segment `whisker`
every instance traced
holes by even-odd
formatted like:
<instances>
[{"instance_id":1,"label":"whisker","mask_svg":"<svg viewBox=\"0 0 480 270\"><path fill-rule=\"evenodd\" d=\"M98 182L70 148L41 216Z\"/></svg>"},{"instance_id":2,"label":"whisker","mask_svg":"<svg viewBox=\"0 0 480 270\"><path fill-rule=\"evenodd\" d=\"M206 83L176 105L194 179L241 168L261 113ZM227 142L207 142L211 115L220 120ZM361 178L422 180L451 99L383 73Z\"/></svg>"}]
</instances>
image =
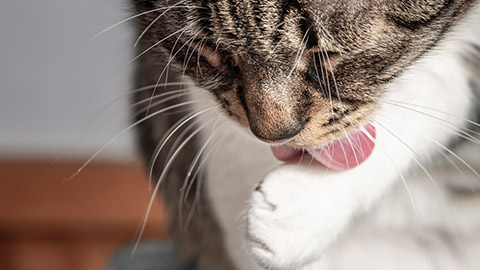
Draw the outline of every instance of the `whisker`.
<instances>
[{"instance_id":1,"label":"whisker","mask_svg":"<svg viewBox=\"0 0 480 270\"><path fill-rule=\"evenodd\" d=\"M152 92L152 96L154 95L157 89L160 84L160 81L166 71L165 80L168 80L168 68L176 55L180 52L183 47L190 42L194 42L193 41L196 35L195 36L191 38L180 47L173 56L171 52L169 59L164 68L158 77L155 88L154 88ZM172 48L172 53L176 45L179 39L184 33L187 29L184 29L177 38ZM149 104L147 108L146 114L148 114L149 110L151 104ZM197 32L201 32L204 28L203 28Z\"/></svg>"},{"instance_id":2,"label":"whisker","mask_svg":"<svg viewBox=\"0 0 480 270\"><path fill-rule=\"evenodd\" d=\"M356 163L356 165L359 165L359 161L355 150L355 147L348 134L344 128L343 127L343 131L353 151L354 156ZM347 163L347 168L350 168L348 162L348 160L346 156L346 154L344 151L345 155L345 159ZM340 140L340 143L343 149L343 144ZM362 153L363 155L363 152Z\"/></svg>"},{"instance_id":3,"label":"whisker","mask_svg":"<svg viewBox=\"0 0 480 270\"><path fill-rule=\"evenodd\" d=\"M475 126L480 127L480 123L473 121L472 120L467 118L461 117L457 115L446 112L433 108L416 104L403 102L399 101L392 100L388 100L381 98L377 99L382 102L388 102L395 103L391 105L398 105L397 103L403 104L407 106L419 107L420 108L430 110L439 113L456 118L457 119L467 122ZM404 107L410 109L412 108ZM422 111L418 111L416 112L420 112Z\"/></svg>"},{"instance_id":4,"label":"whisker","mask_svg":"<svg viewBox=\"0 0 480 270\"><path fill-rule=\"evenodd\" d=\"M156 42L152 45L138 54L133 58L127 62L123 63L113 72L104 79L95 89L92 93L92 95L96 93L103 85L115 75L123 68L131 64L147 53L151 50L159 45L166 40L179 33L185 30L185 28L189 28L190 27L194 24L201 20L202 19L199 19L182 28L171 33L165 37L160 40Z\"/></svg>"},{"instance_id":5,"label":"whisker","mask_svg":"<svg viewBox=\"0 0 480 270\"><path fill-rule=\"evenodd\" d=\"M197 70L203 78L203 73L201 69L200 62L201 55L205 46L206 46L206 39L202 39L201 43L200 41L200 46L198 51L197 52Z\"/></svg>"},{"instance_id":6,"label":"whisker","mask_svg":"<svg viewBox=\"0 0 480 270\"><path fill-rule=\"evenodd\" d=\"M388 120L392 123L396 124L396 125L408 130L413 133L429 140L449 153L462 163L468 168L480 179L480 174L472 167L465 161L452 151L438 142L426 135L412 129L411 128L401 124L393 121L394 120L389 119L384 116L380 116ZM440 153L446 158L451 161L452 164L455 164L450 158L441 151L437 151ZM476 193L473 187L474 186L470 186L471 190ZM460 167L459 169L457 165L453 166L455 167L461 172ZM409 149L411 149L410 146Z\"/></svg>"},{"instance_id":7,"label":"whisker","mask_svg":"<svg viewBox=\"0 0 480 270\"><path fill-rule=\"evenodd\" d=\"M474 133L478 133L474 131L464 127L459 128L458 126L451 122L444 119L438 118L432 115L426 114L423 116L427 116L435 119L447 124L452 129L449 129L440 125L437 125L429 121L426 121L425 124L427 124L436 128L443 130L467 141L469 141L475 144L480 145L480 140L473 135L469 134L468 132Z\"/></svg>"},{"instance_id":8,"label":"whisker","mask_svg":"<svg viewBox=\"0 0 480 270\"><path fill-rule=\"evenodd\" d=\"M287 77L288 78L290 78L292 74L298 65L299 61L300 62L307 45L308 39L308 34L310 30L310 27L305 33L302 39L301 43L303 44L301 48L297 51L297 53L294 64L293 68L292 68Z\"/></svg>"},{"instance_id":9,"label":"whisker","mask_svg":"<svg viewBox=\"0 0 480 270\"><path fill-rule=\"evenodd\" d=\"M350 166L347 156L345 149L345 147L344 147L342 142L340 139L339 143L340 141L340 146L341 148L346 162L347 168L350 168ZM332 147L335 148L335 145L332 144ZM344 130L345 135L347 134ZM350 140L348 139L350 143L351 144ZM357 159L357 163L358 165L358 161ZM355 157L356 159L356 154Z\"/></svg>"},{"instance_id":10,"label":"whisker","mask_svg":"<svg viewBox=\"0 0 480 270\"><path fill-rule=\"evenodd\" d=\"M188 179L189 179L195 167L206 148L210 142L218 132L218 129L214 129L209 137L204 143L200 150L197 153L192 162L190 168L189 166L188 172L184 181L186 183L188 183ZM186 193L187 195L190 189L191 185L191 184L190 184L186 191ZM218 118L216 122L220 121L222 119Z\"/></svg>"},{"instance_id":11,"label":"whisker","mask_svg":"<svg viewBox=\"0 0 480 270\"><path fill-rule=\"evenodd\" d=\"M174 100L187 95L194 91L196 89L178 89L180 90L171 91L160 94L157 94L151 97L145 98L136 102L129 106L129 109L142 105L145 103L150 102L150 105L153 107L160 105L169 101ZM136 115L138 115L142 112L146 111L147 107L143 106L141 109L136 112ZM152 100L156 100L158 101L156 101L152 103ZM161 100L157 100L157 99L162 98Z\"/></svg>"},{"instance_id":12,"label":"whisker","mask_svg":"<svg viewBox=\"0 0 480 270\"><path fill-rule=\"evenodd\" d=\"M142 224L140 231L135 244L131 253L135 253L137 249L146 226L153 204L158 193L159 187L166 175L166 173L169 169L176 157L189 141L193 139L193 137L201 131L204 127L208 125L211 121L209 121L190 134L175 151L171 156L164 167L163 171L158 179L148 204L145 216L143 217Z\"/></svg>"},{"instance_id":13,"label":"whisker","mask_svg":"<svg viewBox=\"0 0 480 270\"><path fill-rule=\"evenodd\" d=\"M316 74L322 93L324 93L324 95L326 95L328 94L324 88L323 85L323 80L320 76L318 69L318 64L322 64L321 63L317 63L316 57L317 59L317 54L312 54L313 61ZM332 114L333 114L333 106L332 102L331 102L330 102ZM331 99L329 100L331 101Z\"/></svg>"},{"instance_id":14,"label":"whisker","mask_svg":"<svg viewBox=\"0 0 480 270\"><path fill-rule=\"evenodd\" d=\"M168 7L161 7L163 8L158 8L150 10L131 16L116 23L108 27L95 35L89 39L86 43L87 44L94 40L108 31L118 26L119 25L136 18L153 12L160 11L166 9L168 9Z\"/></svg>"},{"instance_id":15,"label":"whisker","mask_svg":"<svg viewBox=\"0 0 480 270\"><path fill-rule=\"evenodd\" d=\"M197 8L201 9L203 7L191 6L177 6L181 4L182 4L188 0L183 0L181 1L180 1L171 6L167 7L166 10L165 10L153 20L150 23L141 33L137 38L134 44L134 47L136 47L141 39L145 34L153 25L156 22L165 14L172 9L176 7L189 8Z\"/></svg>"},{"instance_id":16,"label":"whisker","mask_svg":"<svg viewBox=\"0 0 480 270\"><path fill-rule=\"evenodd\" d=\"M197 31L195 35L194 35L185 42L184 43L173 55L173 52L175 49L181 36L185 33L186 29L178 36L171 50L168 61L159 77L159 79L161 78L164 72L165 72L165 81L167 81L169 73L170 65L173 60L184 47L188 44L189 44L189 48L190 48L196 37L199 34L206 28L204 27L203 27Z\"/></svg>"},{"instance_id":17,"label":"whisker","mask_svg":"<svg viewBox=\"0 0 480 270\"><path fill-rule=\"evenodd\" d=\"M476 122L466 118L456 115L442 111L436 109L423 106L414 104L399 102L397 103L402 103L406 105L406 106L403 106L399 104L396 104L397 101L387 101L383 99L379 99L376 101L401 108L421 114L443 122L450 124L451 126L456 128L459 132L463 132L466 136L470 134L466 133L457 127L458 124L453 123L449 121L428 113L411 108L407 107L407 106L411 106L420 107L420 108L429 110L449 116L454 118L468 123L477 127L480 127L480 124ZM465 130L476 135L480 135L480 133L468 128L464 127L461 128Z\"/></svg>"},{"instance_id":18,"label":"whisker","mask_svg":"<svg viewBox=\"0 0 480 270\"><path fill-rule=\"evenodd\" d=\"M375 144L386 156L392 165L399 176L404 187L406 191L413 209L416 219L421 231L423 232L421 235L423 242L427 243L425 235L426 230L421 218L419 210L412 193L409 188L406 179L395 164L392 158L382 146L378 144L376 139L372 137L368 131L357 121L355 120L359 126L359 130L363 132L371 141L375 143ZM430 248L427 247L426 254L429 265L429 269L433 269L432 265L433 265Z\"/></svg>"},{"instance_id":19,"label":"whisker","mask_svg":"<svg viewBox=\"0 0 480 270\"><path fill-rule=\"evenodd\" d=\"M182 220L183 214L183 204L187 205L191 208L184 225L183 229L187 230L191 221L192 220L196 205L200 205L198 201L199 199L201 180L198 180L197 188L193 202L193 205L189 205L187 201L187 197L196 180L199 173L202 167L208 159L208 158L213 151L216 150L216 146L220 143L218 141L213 145L211 150L204 156L203 154L206 148L210 143L217 133L218 130L214 130L211 134L209 138L205 141L203 146L197 153L189 169L186 178L185 176L184 184L181 189L182 193L180 200L183 196L183 203L181 201L180 204L179 211L180 217ZM201 156L203 159L198 166L192 178L192 173ZM181 220L179 221L182 227L183 221ZM189 178L191 180L189 183Z\"/></svg>"},{"instance_id":20,"label":"whisker","mask_svg":"<svg viewBox=\"0 0 480 270\"><path fill-rule=\"evenodd\" d=\"M197 19L186 26L181 28L181 29L175 31L163 38L156 42L152 45L143 51L131 60L128 62L130 63L134 61L145 54L146 53L160 44L169 38L181 32L183 32L187 29L191 27L195 24L202 20L203 19Z\"/></svg>"},{"instance_id":21,"label":"whisker","mask_svg":"<svg viewBox=\"0 0 480 270\"><path fill-rule=\"evenodd\" d=\"M90 164L92 160L96 157L107 147L120 137L133 128L139 124L157 115L167 111L175 108L192 104L196 103L198 101L189 101L178 104L176 104L160 110L145 117L137 121L121 131L121 132L112 138L95 152L78 170L68 178L67 177L66 181L70 181L71 180L79 174L86 166Z\"/></svg>"},{"instance_id":22,"label":"whisker","mask_svg":"<svg viewBox=\"0 0 480 270\"><path fill-rule=\"evenodd\" d=\"M82 137L84 137L88 129L87 128L91 126L96 119L100 117L100 115L112 105L117 102L137 92L145 91L154 87L154 85L150 85L152 86L147 86L135 89L128 93L121 95L110 101L91 116L87 121L82 127L80 133L73 144L67 148L64 152L55 159L52 163L55 164L76 147L80 141ZM171 95L179 92L181 90L175 90L163 93L154 97L155 98L162 96ZM127 109L130 109L143 102L138 102L134 104L129 105ZM118 113L113 116L116 117L120 115ZM108 121L111 121L110 117ZM143 101L144 102L147 100Z\"/></svg>"},{"instance_id":23,"label":"whisker","mask_svg":"<svg viewBox=\"0 0 480 270\"><path fill-rule=\"evenodd\" d=\"M323 62L325 62L324 50L320 50L320 61L321 61L320 65L322 77L326 83L326 85L328 93L329 100L331 108L331 112L332 116L334 114L333 105L333 101L330 83L329 74L329 73L322 63Z\"/></svg>"},{"instance_id":24,"label":"whisker","mask_svg":"<svg viewBox=\"0 0 480 270\"><path fill-rule=\"evenodd\" d=\"M335 75L333 71L333 67L332 67L330 59L327 51L324 48L323 52L324 51L327 61L327 62L329 66L331 75L332 75L332 79L334 83L335 91L336 89L337 97L339 102L342 103L338 87L336 80Z\"/></svg>"},{"instance_id":25,"label":"whisker","mask_svg":"<svg viewBox=\"0 0 480 270\"><path fill-rule=\"evenodd\" d=\"M188 93L183 92L176 95L172 95L168 97L162 99L151 103L151 108L154 108L168 102L172 100L176 100L180 97L188 95L190 93ZM179 107L181 108L177 108L170 110L171 111L165 113L164 115L168 115L177 114L181 112L182 112L184 107ZM140 115L145 113L147 107L143 106L141 108L134 112L132 112L134 116L135 116L139 117ZM145 99L138 102L145 103L149 101L150 101L150 97ZM157 96L155 96L154 99L157 99ZM137 106L141 104L136 104Z\"/></svg>"},{"instance_id":26,"label":"whisker","mask_svg":"<svg viewBox=\"0 0 480 270\"><path fill-rule=\"evenodd\" d=\"M183 129L176 138L170 146L166 155L164 156L169 157L174 153L178 146L179 145L182 143L184 138L188 136L186 135L189 134L191 130L197 127L196 124L196 122L193 123Z\"/></svg>"},{"instance_id":27,"label":"whisker","mask_svg":"<svg viewBox=\"0 0 480 270\"><path fill-rule=\"evenodd\" d=\"M182 82L185 75L186 70L192 56L196 49L199 44L198 42L193 48L191 54L190 51L191 47L193 43L193 42L197 37L205 28L204 26L203 28L194 35L192 41L189 45L185 54L183 63L182 74ZM204 40L206 37L206 33L202 38L201 40Z\"/></svg>"},{"instance_id":28,"label":"whisker","mask_svg":"<svg viewBox=\"0 0 480 270\"><path fill-rule=\"evenodd\" d=\"M167 134L163 139L162 137L161 143L157 149L156 149L149 166L149 177L152 178L153 176L153 172L154 166L159 155L163 148L170 139L180 128L193 119L204 113L212 110L216 108L217 107L211 107L213 108L208 108L192 114L181 121L178 125L174 125L172 130L167 132Z\"/></svg>"}]
</instances>

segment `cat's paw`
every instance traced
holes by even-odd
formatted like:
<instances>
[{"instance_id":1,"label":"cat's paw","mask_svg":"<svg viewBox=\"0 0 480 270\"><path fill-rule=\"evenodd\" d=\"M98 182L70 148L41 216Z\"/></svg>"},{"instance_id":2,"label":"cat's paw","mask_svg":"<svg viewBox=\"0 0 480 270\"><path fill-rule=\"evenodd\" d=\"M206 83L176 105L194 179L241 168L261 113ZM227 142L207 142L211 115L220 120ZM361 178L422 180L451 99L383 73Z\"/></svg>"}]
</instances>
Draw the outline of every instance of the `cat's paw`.
<instances>
[{"instance_id":1,"label":"cat's paw","mask_svg":"<svg viewBox=\"0 0 480 270\"><path fill-rule=\"evenodd\" d=\"M331 173L319 171L319 168L311 168L293 165L284 165L269 173L252 194L248 216L247 240L251 251L261 266L270 269L299 269L303 266L319 259L324 251L345 227L350 217L349 202L341 202L344 196L338 188L338 183L331 185L333 180L328 177Z\"/></svg>"}]
</instances>

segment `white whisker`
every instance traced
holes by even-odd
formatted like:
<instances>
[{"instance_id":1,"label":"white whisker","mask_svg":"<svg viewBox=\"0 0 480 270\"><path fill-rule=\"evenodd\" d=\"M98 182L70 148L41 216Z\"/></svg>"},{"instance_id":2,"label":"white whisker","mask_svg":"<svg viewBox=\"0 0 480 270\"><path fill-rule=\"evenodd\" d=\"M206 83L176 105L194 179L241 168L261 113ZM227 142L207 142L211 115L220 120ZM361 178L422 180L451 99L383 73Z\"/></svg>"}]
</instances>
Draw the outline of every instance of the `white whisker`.
<instances>
[{"instance_id":1,"label":"white whisker","mask_svg":"<svg viewBox=\"0 0 480 270\"><path fill-rule=\"evenodd\" d=\"M159 189L160 185L165 177L171 165L180 151L184 148L186 144L190 142L193 138L196 135L206 126L211 122L207 122L201 126L196 130L189 135L175 151L170 157L165 165L161 174L157 180L157 182L153 191L149 202L147 208L145 216L144 216L137 240L132 251L133 255L135 253L145 229L151 210Z\"/></svg>"},{"instance_id":2,"label":"white whisker","mask_svg":"<svg viewBox=\"0 0 480 270\"><path fill-rule=\"evenodd\" d=\"M443 114L468 123L478 127L480 127L480 124L476 122L466 118L456 115L431 108L426 107L418 105L405 103L407 106L403 106L398 104L395 104L394 101L387 101L380 99L376 101L390 105L417 113L434 119L448 124L462 134L467 137L474 141L477 141L477 144L480 143L476 138L466 132L467 131L469 132L480 136L480 133L466 127L458 128L458 124L452 122L431 114L411 108L407 107L408 106L415 106L432 111ZM461 130L464 129L465 131Z\"/></svg>"},{"instance_id":3,"label":"white whisker","mask_svg":"<svg viewBox=\"0 0 480 270\"><path fill-rule=\"evenodd\" d=\"M419 227L422 232L425 232L426 230L421 218L419 210L412 193L409 188L407 182L405 178L401 172L397 167L394 162L392 158L382 146L378 144L376 139L372 137L368 131L357 121L356 121L359 127L359 130L363 132L387 157L399 176L402 183L407 193ZM430 248L427 247L426 254L429 265L429 269L433 269L432 265L433 265ZM426 240L425 233L421 234L422 239L426 244Z\"/></svg>"},{"instance_id":4,"label":"white whisker","mask_svg":"<svg viewBox=\"0 0 480 270\"><path fill-rule=\"evenodd\" d=\"M187 7L189 8L194 6L177 6L179 5L187 1L188 0L183 0L181 1L180 1L171 6L167 7L164 11L153 20L149 23L149 24L141 33L137 38L134 44L134 47L136 47L141 39L145 34L153 25L156 22L165 14L172 9L176 7L183 7L183 8ZM199 8L201 7L197 7L195 8Z\"/></svg>"},{"instance_id":5,"label":"white whisker","mask_svg":"<svg viewBox=\"0 0 480 270\"><path fill-rule=\"evenodd\" d=\"M158 77L156 84L152 92L152 97L154 96L157 89L160 84L160 81L166 71L167 71L167 74L165 76L165 80L168 80L168 68L173 60L173 59L181 50L190 40L193 40L193 36L192 38L181 46L174 55L170 54L168 62L166 63L164 68ZM180 34L177 38L177 39L172 49L172 51L173 51L179 39L188 28L185 28ZM147 108L146 113L147 114L149 113L150 105L152 104L149 104Z\"/></svg>"},{"instance_id":6,"label":"white whisker","mask_svg":"<svg viewBox=\"0 0 480 270\"><path fill-rule=\"evenodd\" d=\"M458 160L477 176L480 180L480 174L464 160L447 147L437 141L426 135L414 130L409 127L402 125L399 123L394 123L395 124L402 127L403 128L408 130L413 133L430 141L439 147L453 156ZM437 152L440 152L445 157L449 160L452 160L451 159L440 151ZM384 118L389 121L393 123L392 119L390 120L384 116L381 116ZM460 171L460 169L456 165L455 167ZM472 185L471 188L473 192L474 190L473 186ZM408 145L405 146L411 149ZM453 160L452 163L453 164L454 164Z\"/></svg>"},{"instance_id":7,"label":"white whisker","mask_svg":"<svg viewBox=\"0 0 480 270\"><path fill-rule=\"evenodd\" d=\"M174 127L171 131L167 132L167 134L161 141L161 145L160 143L158 148L157 148L149 166L149 177L152 178L153 176L153 170L155 163L158 158L159 155L163 148L169 140L180 128L193 119L204 113L212 110L216 108L217 107L211 107L213 108L208 108L201 111L195 113L190 116L186 117L186 119L182 121L177 125L172 126Z\"/></svg>"},{"instance_id":8,"label":"white whisker","mask_svg":"<svg viewBox=\"0 0 480 270\"><path fill-rule=\"evenodd\" d=\"M136 18L153 12L160 11L166 9L168 9L168 7L161 7L163 8L158 8L150 10L131 16L116 23L110 26L98 33L92 37L86 42L87 44L94 40L108 31L116 27L121 24Z\"/></svg>"},{"instance_id":9,"label":"white whisker","mask_svg":"<svg viewBox=\"0 0 480 270\"><path fill-rule=\"evenodd\" d=\"M167 111L175 108L192 104L196 103L196 101L187 101L189 102L185 102L178 104L173 105L155 112L137 121L126 128L112 138L96 151L77 171L68 178L66 179L67 181L71 180L81 172L84 168L90 164L92 160L96 157L107 147L120 137L133 128L143 122L155 116Z\"/></svg>"},{"instance_id":10,"label":"white whisker","mask_svg":"<svg viewBox=\"0 0 480 270\"><path fill-rule=\"evenodd\" d=\"M292 74L295 70L300 62L306 48L308 41L308 34L310 30L311 29L307 29L302 39L301 44L304 44L299 49L297 52L296 59L295 57L294 65L287 76L287 78L290 78Z\"/></svg>"}]
</instances>

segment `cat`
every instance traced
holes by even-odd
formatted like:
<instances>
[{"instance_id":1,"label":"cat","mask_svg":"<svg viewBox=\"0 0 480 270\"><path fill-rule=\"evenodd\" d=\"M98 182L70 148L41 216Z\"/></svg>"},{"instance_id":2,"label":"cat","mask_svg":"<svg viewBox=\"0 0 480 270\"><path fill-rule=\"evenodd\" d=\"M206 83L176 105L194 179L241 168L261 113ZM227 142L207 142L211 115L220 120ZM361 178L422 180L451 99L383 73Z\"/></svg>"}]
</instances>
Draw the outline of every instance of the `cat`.
<instances>
[{"instance_id":1,"label":"cat","mask_svg":"<svg viewBox=\"0 0 480 270\"><path fill-rule=\"evenodd\" d=\"M194 269L469 269L478 269L480 242L475 238L480 224L470 210L478 206L475 194L480 182L474 166L478 109L477 105L480 86L480 0L421 0L409 1L387 0L358 1L344 0L133 0L138 31L135 105L143 108L137 115L140 145L152 176L169 206L172 231L185 260ZM460 155L462 147L474 154Z\"/></svg>"}]
</instances>

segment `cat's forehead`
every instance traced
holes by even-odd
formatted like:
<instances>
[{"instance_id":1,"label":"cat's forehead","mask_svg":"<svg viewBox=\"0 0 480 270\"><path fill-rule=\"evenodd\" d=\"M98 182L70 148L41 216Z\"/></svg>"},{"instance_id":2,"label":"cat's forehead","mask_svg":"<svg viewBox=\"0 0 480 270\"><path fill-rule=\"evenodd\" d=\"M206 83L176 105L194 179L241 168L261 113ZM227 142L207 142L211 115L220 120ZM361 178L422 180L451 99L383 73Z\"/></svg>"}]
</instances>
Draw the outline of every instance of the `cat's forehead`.
<instances>
[{"instance_id":1,"label":"cat's forehead","mask_svg":"<svg viewBox=\"0 0 480 270\"><path fill-rule=\"evenodd\" d=\"M314 23L322 24L326 27L331 27L332 24L358 24L358 22L372 18L378 13L373 1L357 0L338 0L334 1L328 0L308 0L303 4L303 8L310 18Z\"/></svg>"},{"instance_id":2,"label":"cat's forehead","mask_svg":"<svg viewBox=\"0 0 480 270\"><path fill-rule=\"evenodd\" d=\"M307 43L313 46L320 46L324 48L331 49L340 44L336 40L343 39L338 34L353 36L372 20L371 18L375 13L371 7L372 1L354 0L311 0L289 1L258 0L260 1L222 1L210 2L209 7L212 13L207 26L214 29L213 33L215 41L237 52L254 51L270 53L271 49L296 52L298 48Z\"/></svg>"},{"instance_id":3,"label":"cat's forehead","mask_svg":"<svg viewBox=\"0 0 480 270\"><path fill-rule=\"evenodd\" d=\"M442 11L449 6L447 0L434 0L412 1L386 0L273 0L239 1L226 0L222 1L209 1L207 5L211 15L206 23L202 23L202 27L212 28L216 43L221 43L236 51L247 51L256 50L262 52L268 52L271 48L296 51L307 43L320 49L336 52L354 51L366 46L370 46L373 40L393 31L397 25L404 27L410 25L425 26L427 22L433 18L441 17Z\"/></svg>"},{"instance_id":4,"label":"cat's forehead","mask_svg":"<svg viewBox=\"0 0 480 270\"><path fill-rule=\"evenodd\" d=\"M336 1L328 0L303 0L305 1L300 1L305 7L309 7L319 13L323 13L330 14L338 13L355 14L359 12L363 12L370 7L374 1L370 0L334 0Z\"/></svg>"}]
</instances>

